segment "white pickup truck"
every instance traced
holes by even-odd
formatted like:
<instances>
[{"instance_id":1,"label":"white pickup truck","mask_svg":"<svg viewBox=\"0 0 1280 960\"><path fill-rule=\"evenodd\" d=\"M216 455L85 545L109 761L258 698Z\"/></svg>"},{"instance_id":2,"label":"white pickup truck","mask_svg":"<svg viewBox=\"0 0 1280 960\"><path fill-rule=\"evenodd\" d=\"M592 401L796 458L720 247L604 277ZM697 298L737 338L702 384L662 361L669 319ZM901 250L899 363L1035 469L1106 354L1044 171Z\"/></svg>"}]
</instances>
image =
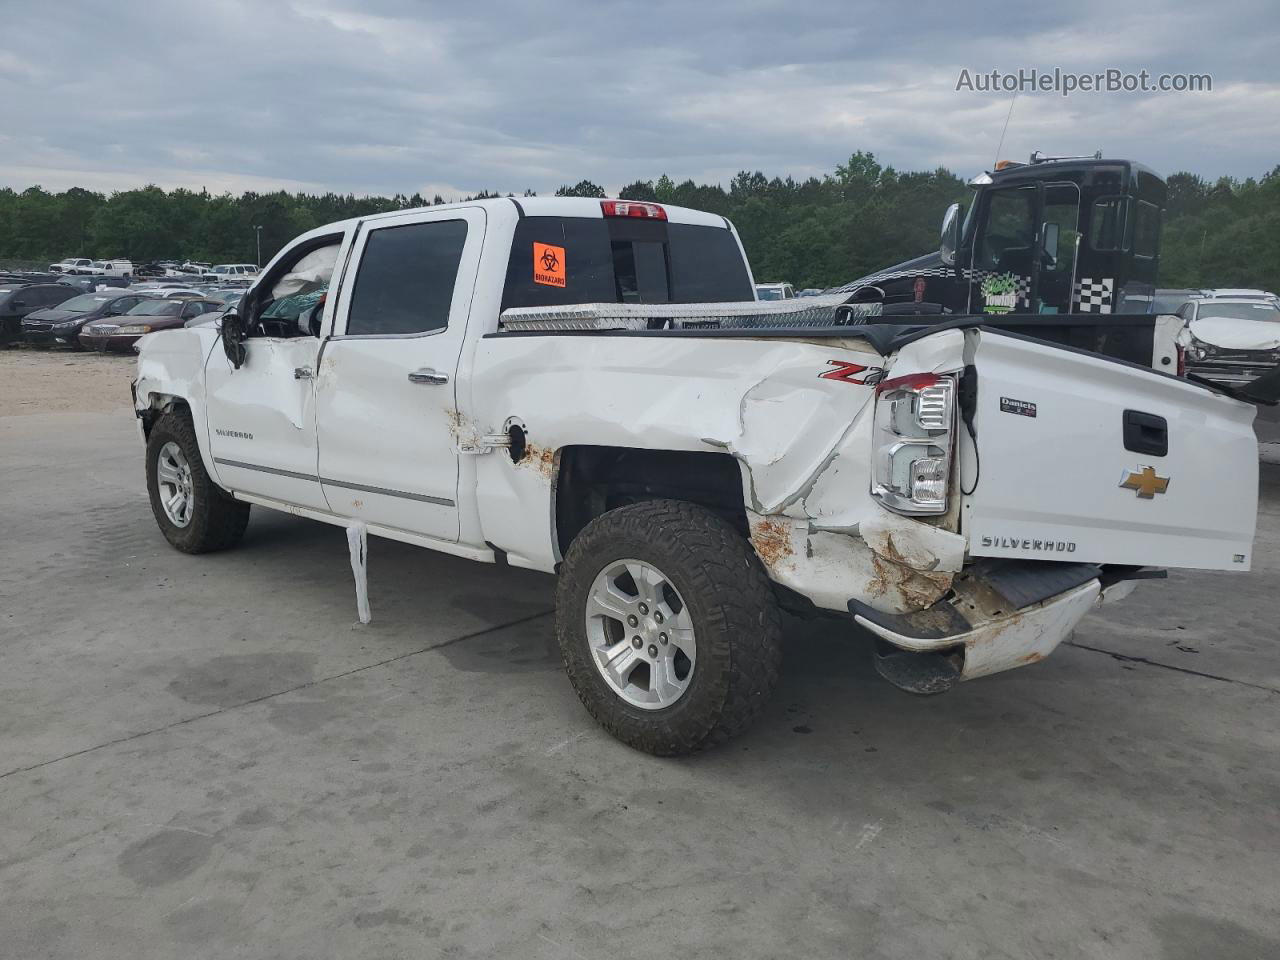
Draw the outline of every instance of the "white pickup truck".
<instances>
[{"instance_id":1,"label":"white pickup truck","mask_svg":"<svg viewBox=\"0 0 1280 960\"><path fill-rule=\"evenodd\" d=\"M1044 658L1101 599L1122 596L1154 566L1249 569L1258 495L1252 406L1156 368L1171 364L1154 317L1128 321L1126 344L1139 337L1141 364L991 326L993 317L844 325L828 297L758 305L737 233L724 217L668 206L579 198L490 199L355 219L311 231L282 251L222 323L152 334L141 340L134 400L146 443L146 475L155 519L172 546L191 554L235 545L255 504L484 562L499 562L558 574L557 634L570 679L590 713L624 743L658 754L689 753L740 732L765 703L780 673L782 608L839 614L874 634L879 671L903 688L924 693Z\"/></svg>"}]
</instances>

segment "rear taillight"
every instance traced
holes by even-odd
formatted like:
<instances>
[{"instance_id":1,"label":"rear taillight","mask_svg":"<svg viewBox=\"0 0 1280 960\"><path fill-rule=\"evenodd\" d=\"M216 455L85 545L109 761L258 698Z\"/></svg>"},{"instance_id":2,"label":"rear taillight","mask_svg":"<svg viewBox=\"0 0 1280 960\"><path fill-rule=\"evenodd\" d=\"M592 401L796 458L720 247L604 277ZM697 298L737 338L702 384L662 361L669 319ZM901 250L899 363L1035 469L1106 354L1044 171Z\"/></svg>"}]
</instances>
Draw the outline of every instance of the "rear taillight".
<instances>
[{"instance_id":1,"label":"rear taillight","mask_svg":"<svg viewBox=\"0 0 1280 960\"><path fill-rule=\"evenodd\" d=\"M928 515L945 513L947 509L955 417L955 379L951 376L931 374L913 374L883 381L876 386L876 404L874 418L874 466L871 493L887 508L907 515Z\"/></svg>"},{"instance_id":2,"label":"rear taillight","mask_svg":"<svg viewBox=\"0 0 1280 960\"><path fill-rule=\"evenodd\" d=\"M1177 368L1177 376L1181 377L1185 377L1186 373L1186 352L1185 347L1180 344L1176 346Z\"/></svg>"},{"instance_id":3,"label":"rear taillight","mask_svg":"<svg viewBox=\"0 0 1280 960\"><path fill-rule=\"evenodd\" d=\"M619 200L601 200L601 207L603 215L607 217L625 217L655 219L663 221L667 220L667 214L663 206L653 203Z\"/></svg>"}]
</instances>

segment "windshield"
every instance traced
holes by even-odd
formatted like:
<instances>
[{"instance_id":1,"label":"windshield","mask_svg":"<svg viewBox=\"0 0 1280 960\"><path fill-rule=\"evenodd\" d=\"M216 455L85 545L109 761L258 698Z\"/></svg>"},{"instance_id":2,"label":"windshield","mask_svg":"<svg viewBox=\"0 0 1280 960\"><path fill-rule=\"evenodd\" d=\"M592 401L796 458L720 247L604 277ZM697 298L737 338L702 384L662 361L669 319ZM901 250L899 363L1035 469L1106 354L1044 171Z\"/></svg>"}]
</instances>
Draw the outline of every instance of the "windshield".
<instances>
[{"instance_id":1,"label":"windshield","mask_svg":"<svg viewBox=\"0 0 1280 960\"><path fill-rule=\"evenodd\" d=\"M757 299L763 301L775 301L783 299L783 292L780 288L760 287L756 287Z\"/></svg>"},{"instance_id":2,"label":"windshield","mask_svg":"<svg viewBox=\"0 0 1280 960\"><path fill-rule=\"evenodd\" d=\"M172 299L168 300L153 300L142 302L127 312L129 316L173 316L179 313L183 304L183 300Z\"/></svg>"},{"instance_id":3,"label":"windshield","mask_svg":"<svg viewBox=\"0 0 1280 960\"><path fill-rule=\"evenodd\" d=\"M1213 317L1223 317L1261 321L1280 322L1280 309L1273 305L1265 302L1249 303L1224 303L1209 301L1201 303L1198 313L1198 319Z\"/></svg>"},{"instance_id":4,"label":"windshield","mask_svg":"<svg viewBox=\"0 0 1280 960\"><path fill-rule=\"evenodd\" d=\"M58 305L56 309L71 312L86 312L94 310L103 303L113 298L111 296L87 294L74 297Z\"/></svg>"}]
</instances>

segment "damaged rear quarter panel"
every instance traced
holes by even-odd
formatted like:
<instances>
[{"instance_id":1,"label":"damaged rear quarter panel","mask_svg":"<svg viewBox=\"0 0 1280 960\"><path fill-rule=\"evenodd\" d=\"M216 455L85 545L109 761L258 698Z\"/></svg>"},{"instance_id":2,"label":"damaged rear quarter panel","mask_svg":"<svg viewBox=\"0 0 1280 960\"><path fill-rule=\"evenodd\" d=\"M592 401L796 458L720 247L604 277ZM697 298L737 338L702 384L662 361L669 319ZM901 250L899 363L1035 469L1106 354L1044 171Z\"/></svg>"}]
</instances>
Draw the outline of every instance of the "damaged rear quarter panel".
<instances>
[{"instance_id":1,"label":"damaged rear quarter panel","mask_svg":"<svg viewBox=\"0 0 1280 960\"><path fill-rule=\"evenodd\" d=\"M754 488L767 494L750 502L748 516L752 541L771 578L808 597L819 607L843 612L852 597L887 613L903 613L929 606L948 592L953 575L963 567L966 540L937 522L925 522L888 511L871 497L873 390L863 387L863 401L834 443L819 451L807 470L776 471L770 464L747 461ZM911 372L948 372L962 367L963 333L950 331L911 344L894 358L886 377ZM773 485L781 479L785 483L780 490ZM749 437L739 448L752 446Z\"/></svg>"},{"instance_id":2,"label":"damaged rear quarter panel","mask_svg":"<svg viewBox=\"0 0 1280 960\"><path fill-rule=\"evenodd\" d=\"M871 393L871 388L817 379L832 359L853 359L876 365L881 359L861 340L808 343L774 338L740 339L594 336L492 337L479 342L471 375L458 392L471 431L479 435L501 433L510 417L524 423L531 454L515 465L504 450L477 458L477 505L485 540L515 555L512 560L550 570L557 561L553 521L555 454L567 445L597 445L638 449L731 453L743 466L744 500L749 506L763 496L775 508L818 470ZM547 517L547 523L529 524L528 517Z\"/></svg>"},{"instance_id":3,"label":"damaged rear quarter panel","mask_svg":"<svg viewBox=\"0 0 1280 960\"><path fill-rule=\"evenodd\" d=\"M501 433L511 417L526 429L530 451L515 465L505 449L476 459L478 509L485 540L509 553L513 563L549 570L555 566L554 493L558 450L569 445L619 446L637 449L729 452L740 462L752 543L771 578L811 598L817 605L841 611L852 596L892 613L920 608L945 593L963 560L963 538L943 529L884 511L870 496L870 414L874 387L818 378L834 359L879 366L884 362L864 341L577 336L487 338L478 345L473 375L459 392L470 399L466 430L476 435ZM910 371L958 367L963 335L957 332L917 342ZM529 517L546 517L546 523L529 523Z\"/></svg>"}]
</instances>

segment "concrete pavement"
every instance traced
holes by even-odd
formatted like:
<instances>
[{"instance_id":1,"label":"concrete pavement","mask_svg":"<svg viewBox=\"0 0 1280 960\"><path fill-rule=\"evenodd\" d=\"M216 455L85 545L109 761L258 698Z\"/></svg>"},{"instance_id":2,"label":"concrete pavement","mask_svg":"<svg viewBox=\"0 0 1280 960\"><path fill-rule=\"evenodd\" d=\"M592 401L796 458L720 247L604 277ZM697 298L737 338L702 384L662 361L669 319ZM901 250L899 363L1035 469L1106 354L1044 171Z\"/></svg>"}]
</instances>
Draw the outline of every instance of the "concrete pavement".
<instances>
[{"instance_id":1,"label":"concrete pavement","mask_svg":"<svg viewBox=\"0 0 1280 960\"><path fill-rule=\"evenodd\" d=\"M1280 485L1268 466L1255 570L1247 575L1178 573L1089 618L1067 646L1043 663L922 700L892 690L875 676L859 637L841 626L791 623L783 685L751 734L707 756L671 762L633 753L599 731L576 701L553 649L550 578L469 563L374 539L369 546L373 623L359 626L343 531L258 509L240 550L196 559L169 550L150 519L134 420L121 411L0 417L0 958L614 957L1143 958L1239 960L1280 956L1280 648Z\"/></svg>"}]
</instances>

